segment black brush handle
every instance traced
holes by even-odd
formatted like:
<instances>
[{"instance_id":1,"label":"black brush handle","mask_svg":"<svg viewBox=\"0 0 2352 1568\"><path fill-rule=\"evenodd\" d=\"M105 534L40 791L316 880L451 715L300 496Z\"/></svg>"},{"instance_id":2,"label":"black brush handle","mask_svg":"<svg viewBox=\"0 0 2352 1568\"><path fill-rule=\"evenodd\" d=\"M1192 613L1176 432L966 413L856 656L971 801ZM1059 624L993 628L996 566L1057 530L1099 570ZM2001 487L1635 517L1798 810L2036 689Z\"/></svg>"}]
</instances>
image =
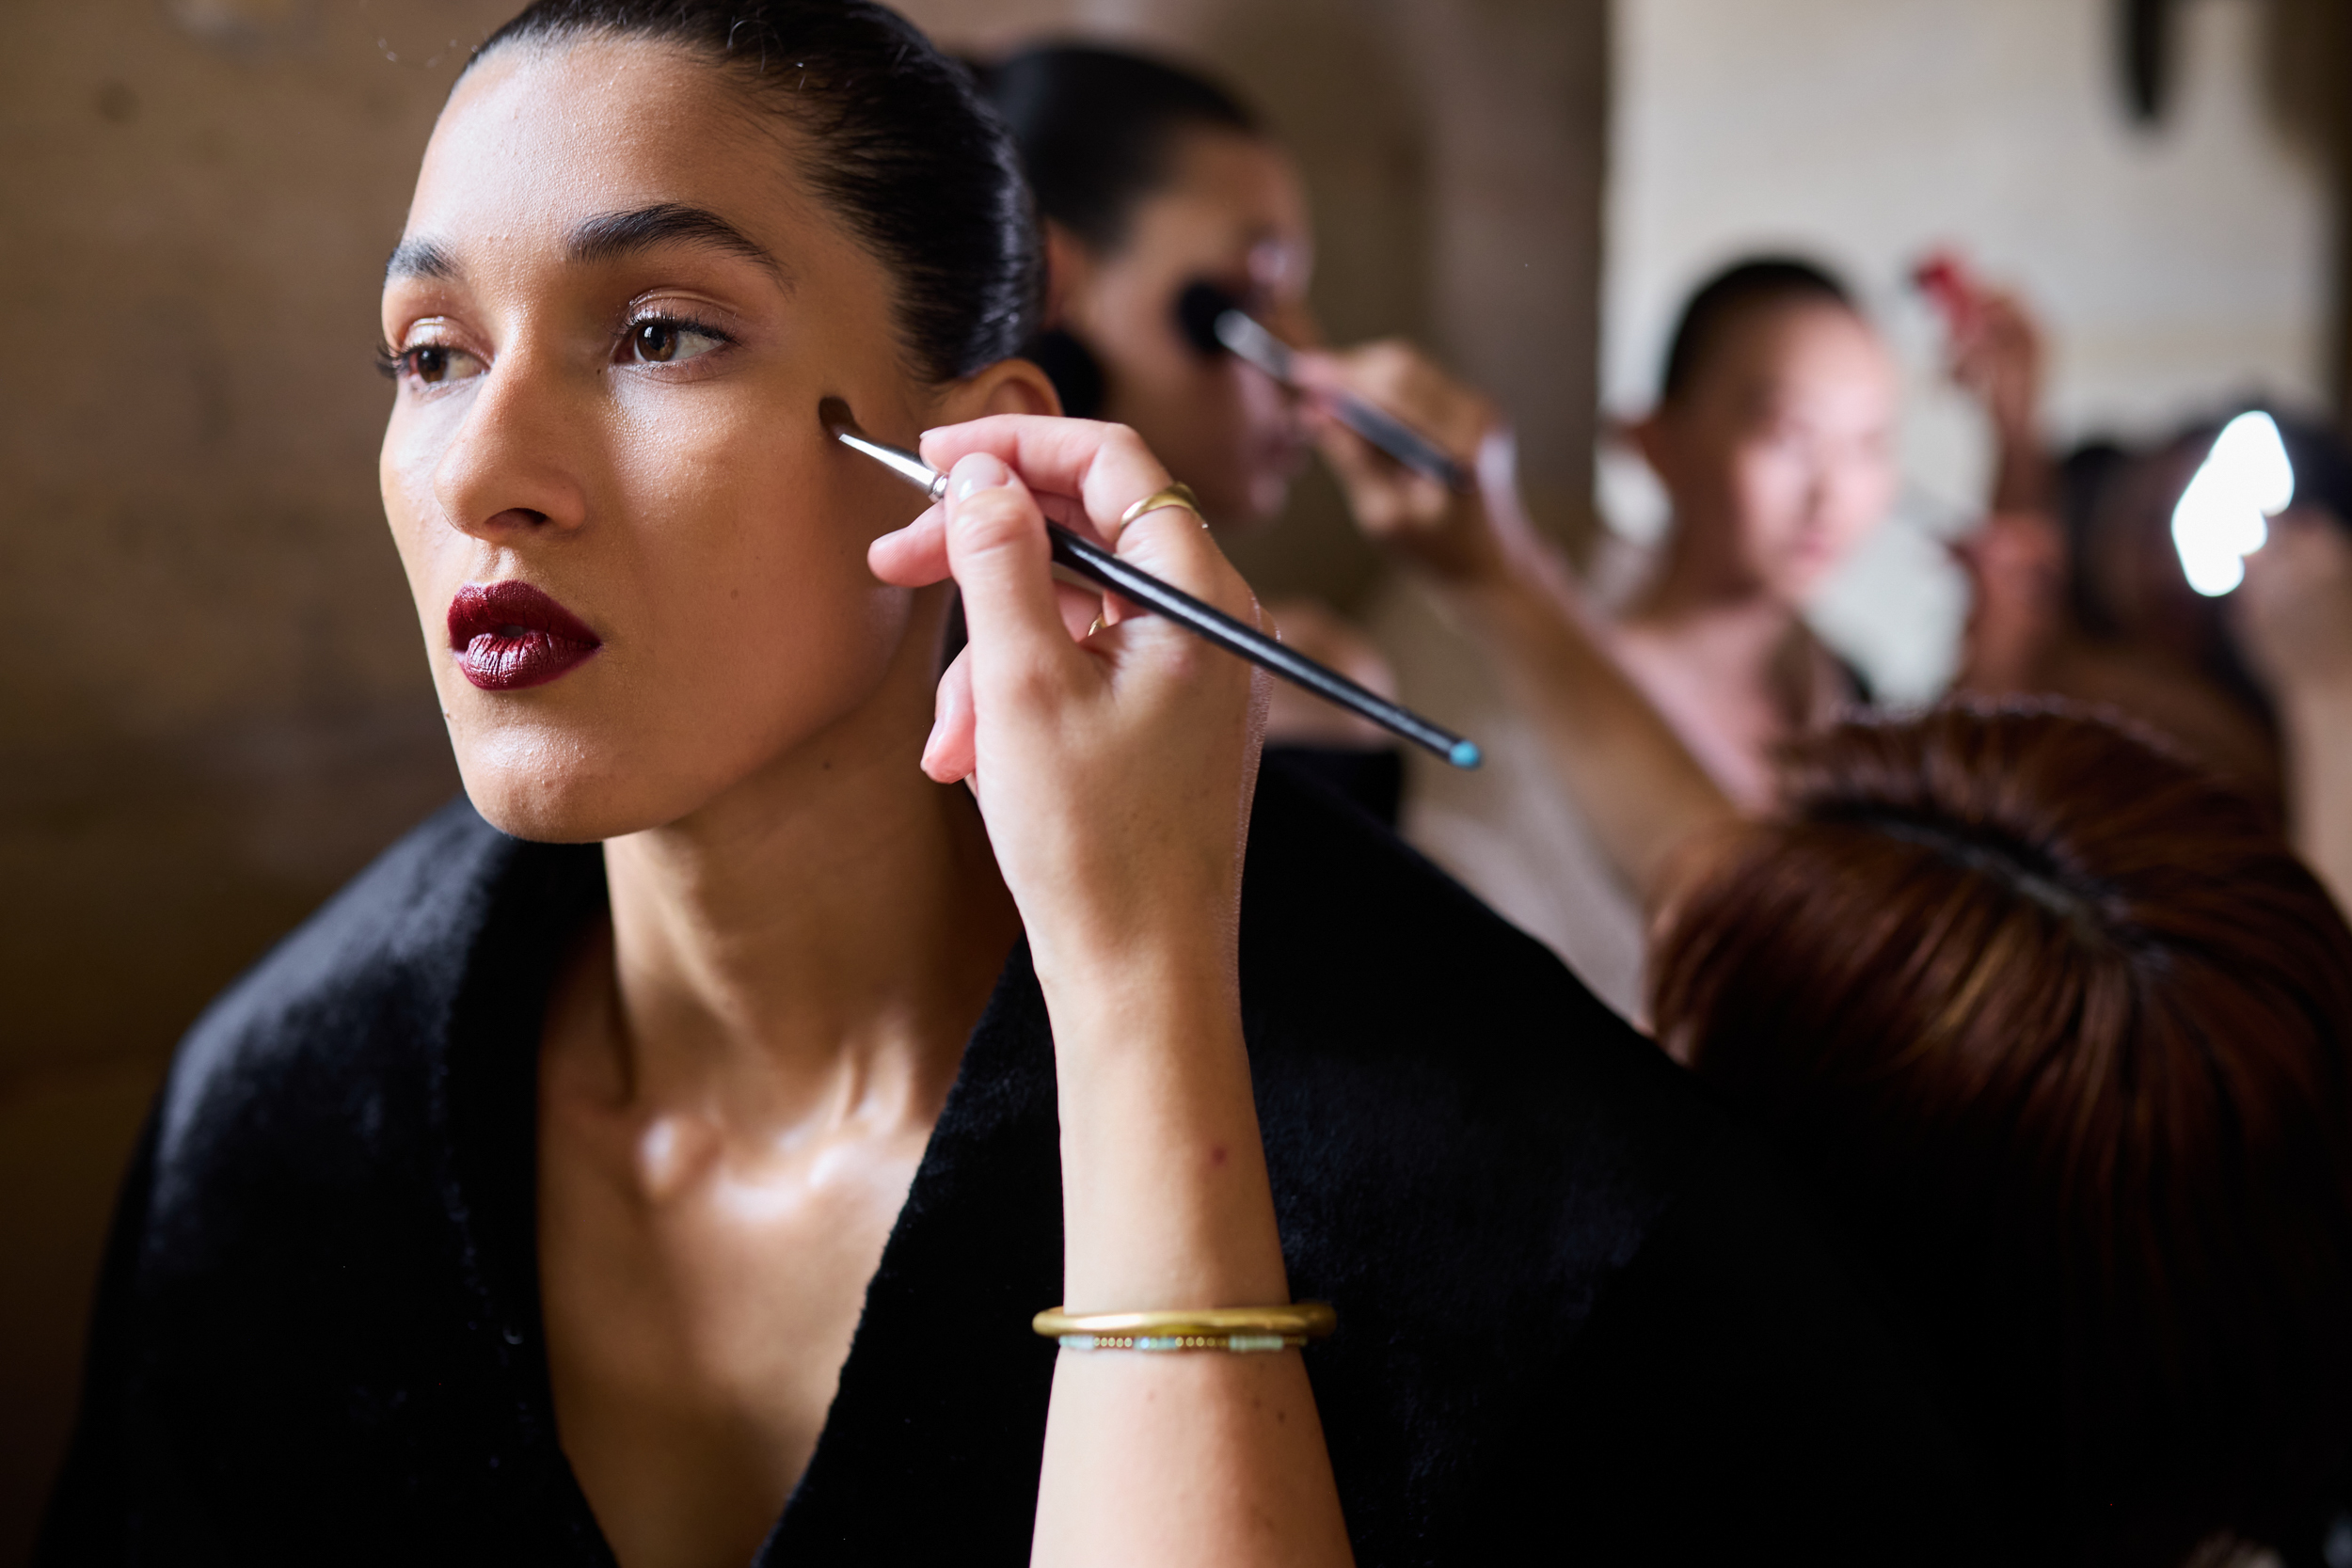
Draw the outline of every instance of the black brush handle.
<instances>
[{"instance_id":1,"label":"black brush handle","mask_svg":"<svg viewBox=\"0 0 2352 1568\"><path fill-rule=\"evenodd\" d=\"M1415 429L1359 397L1343 393L1328 399L1334 417L1361 437L1405 466L1441 483L1455 493L1469 493L1476 484L1470 470Z\"/></svg>"},{"instance_id":2,"label":"black brush handle","mask_svg":"<svg viewBox=\"0 0 2352 1568\"><path fill-rule=\"evenodd\" d=\"M1473 743L1382 697L1332 670L1288 648L1279 641L1139 569L1058 524L1048 524L1052 556L1057 565L1184 626L1211 642L1254 663L1426 749L1456 767L1475 768L1481 752Z\"/></svg>"}]
</instances>

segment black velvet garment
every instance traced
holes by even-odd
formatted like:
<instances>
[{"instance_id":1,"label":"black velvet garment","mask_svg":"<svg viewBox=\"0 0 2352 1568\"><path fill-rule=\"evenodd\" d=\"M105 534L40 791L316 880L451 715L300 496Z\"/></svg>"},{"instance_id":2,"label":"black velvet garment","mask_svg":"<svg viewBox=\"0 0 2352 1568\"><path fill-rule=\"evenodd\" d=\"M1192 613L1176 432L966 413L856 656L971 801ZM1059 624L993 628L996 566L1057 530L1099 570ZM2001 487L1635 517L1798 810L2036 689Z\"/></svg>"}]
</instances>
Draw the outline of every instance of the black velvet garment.
<instances>
[{"instance_id":1,"label":"black velvet garment","mask_svg":"<svg viewBox=\"0 0 2352 1568\"><path fill-rule=\"evenodd\" d=\"M1268 768L1251 834L1243 929L1246 1025L1293 1291L1337 1305L1339 1334L1305 1354L1361 1563L1949 1560L1970 1526L1963 1461L1867 1291L1700 1089L1522 936L1359 815L1279 768ZM506 839L458 801L408 835L221 999L183 1042L124 1191L101 1289L80 1427L40 1546L44 1563L612 1563L557 1440L537 1297L533 1208L535 1053L555 965L605 897L598 852ZM1054 1352L1027 1324L1061 1293L1056 1087L1048 1023L1025 949L1017 949L986 1007L873 1282L820 1443L759 1558L768 1564L1018 1564L1027 1558Z\"/></svg>"}]
</instances>

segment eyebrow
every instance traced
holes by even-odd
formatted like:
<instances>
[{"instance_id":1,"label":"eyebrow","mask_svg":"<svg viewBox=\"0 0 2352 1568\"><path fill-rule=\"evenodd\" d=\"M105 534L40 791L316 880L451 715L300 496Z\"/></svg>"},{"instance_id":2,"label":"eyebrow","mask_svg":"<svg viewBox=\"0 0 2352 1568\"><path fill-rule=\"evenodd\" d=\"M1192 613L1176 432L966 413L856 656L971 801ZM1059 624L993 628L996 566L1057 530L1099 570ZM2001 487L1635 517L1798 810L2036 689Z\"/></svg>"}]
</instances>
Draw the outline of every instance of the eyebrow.
<instances>
[{"instance_id":1,"label":"eyebrow","mask_svg":"<svg viewBox=\"0 0 2352 1568\"><path fill-rule=\"evenodd\" d=\"M580 263L600 263L666 244L694 244L749 261L771 272L781 282L789 282L785 268L771 252L716 214L705 209L670 202L588 218L573 230L567 247L571 261Z\"/></svg>"},{"instance_id":2,"label":"eyebrow","mask_svg":"<svg viewBox=\"0 0 2352 1568\"><path fill-rule=\"evenodd\" d=\"M399 280L416 278L444 280L454 278L459 271L454 259L445 247L430 240L404 239L395 248L387 263L385 277L387 284Z\"/></svg>"},{"instance_id":3,"label":"eyebrow","mask_svg":"<svg viewBox=\"0 0 2352 1568\"><path fill-rule=\"evenodd\" d=\"M771 253L718 214L707 210L675 203L662 203L630 211L601 214L584 220L574 229L566 244L567 258L576 264L598 264L668 244L696 245L751 261L788 285L788 274ZM442 244L427 239L403 239L387 261L386 283L408 279L451 280L461 271L453 256Z\"/></svg>"}]
</instances>

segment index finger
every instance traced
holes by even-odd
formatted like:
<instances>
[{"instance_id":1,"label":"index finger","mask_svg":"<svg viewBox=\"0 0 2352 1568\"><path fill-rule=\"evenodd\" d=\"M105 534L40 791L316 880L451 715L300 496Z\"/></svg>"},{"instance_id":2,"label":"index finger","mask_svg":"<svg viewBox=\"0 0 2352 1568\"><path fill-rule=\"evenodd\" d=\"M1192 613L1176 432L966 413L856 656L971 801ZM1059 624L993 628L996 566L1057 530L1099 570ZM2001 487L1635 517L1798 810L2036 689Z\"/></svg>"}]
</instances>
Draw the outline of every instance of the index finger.
<instances>
[{"instance_id":1,"label":"index finger","mask_svg":"<svg viewBox=\"0 0 2352 1568\"><path fill-rule=\"evenodd\" d=\"M925 432L919 444L923 458L943 472L975 451L992 452L1019 474L1033 492L1057 494L1077 499L1102 537L1114 543L1118 521L1130 504L1168 485L1172 477L1134 431L1122 425L1039 415L998 415Z\"/></svg>"}]
</instances>

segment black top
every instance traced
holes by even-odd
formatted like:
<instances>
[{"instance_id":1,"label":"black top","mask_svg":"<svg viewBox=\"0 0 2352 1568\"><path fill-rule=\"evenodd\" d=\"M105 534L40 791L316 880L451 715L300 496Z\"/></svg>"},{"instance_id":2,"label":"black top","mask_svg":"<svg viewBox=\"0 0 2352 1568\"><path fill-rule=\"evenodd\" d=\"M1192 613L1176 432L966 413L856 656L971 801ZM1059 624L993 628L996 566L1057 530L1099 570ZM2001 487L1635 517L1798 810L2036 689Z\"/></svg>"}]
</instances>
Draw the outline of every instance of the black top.
<instances>
[{"instance_id":1,"label":"black top","mask_svg":"<svg viewBox=\"0 0 2352 1568\"><path fill-rule=\"evenodd\" d=\"M1292 1289L1338 1306L1339 1334L1306 1354L1359 1562L1935 1560L1966 1524L1961 1459L1855 1277L1695 1084L1589 995L1544 951L1362 817L1271 769L1261 788L1247 869L1243 936L1245 1020ZM605 897L597 851L506 839L459 800L410 833L218 1001L183 1044L126 1184L103 1276L79 1429L39 1551L43 1563L609 1563L612 1560L556 1439L537 1296L533 1207L535 1052L555 966ZM1060 1237L1055 1080L1047 1019L1025 947L1014 952L978 1024L872 1284L821 1441L759 1560L768 1563L1021 1563L1027 1556L1054 1351L1027 1323L1058 1297Z\"/></svg>"}]
</instances>

